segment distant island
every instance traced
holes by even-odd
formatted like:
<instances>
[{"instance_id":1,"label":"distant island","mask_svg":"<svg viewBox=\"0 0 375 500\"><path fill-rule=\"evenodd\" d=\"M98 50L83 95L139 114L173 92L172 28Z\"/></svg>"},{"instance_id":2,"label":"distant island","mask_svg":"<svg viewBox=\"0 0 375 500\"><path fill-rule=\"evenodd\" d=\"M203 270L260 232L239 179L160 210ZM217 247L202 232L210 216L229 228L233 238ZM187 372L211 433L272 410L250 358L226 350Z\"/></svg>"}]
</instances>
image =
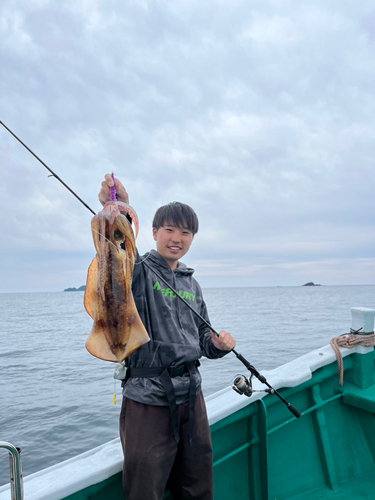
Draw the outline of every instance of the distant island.
<instances>
[{"instance_id":1,"label":"distant island","mask_svg":"<svg viewBox=\"0 0 375 500\"><path fill-rule=\"evenodd\" d=\"M78 288L78 289L74 287L72 288L70 288L64 289L64 292L72 292L81 291L85 291L86 286L84 285Z\"/></svg>"},{"instance_id":2,"label":"distant island","mask_svg":"<svg viewBox=\"0 0 375 500\"><path fill-rule=\"evenodd\" d=\"M320 284L316 284L312 282L309 282L307 283L301 286L321 286Z\"/></svg>"}]
</instances>

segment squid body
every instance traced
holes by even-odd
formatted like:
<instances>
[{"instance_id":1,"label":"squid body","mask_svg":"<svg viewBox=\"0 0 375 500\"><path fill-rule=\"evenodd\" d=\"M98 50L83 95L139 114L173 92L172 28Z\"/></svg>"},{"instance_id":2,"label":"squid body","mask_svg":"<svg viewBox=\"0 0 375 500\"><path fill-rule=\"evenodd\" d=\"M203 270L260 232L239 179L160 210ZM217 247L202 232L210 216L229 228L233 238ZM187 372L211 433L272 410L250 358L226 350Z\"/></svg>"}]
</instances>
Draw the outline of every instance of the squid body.
<instances>
[{"instance_id":1,"label":"squid body","mask_svg":"<svg viewBox=\"0 0 375 500\"><path fill-rule=\"evenodd\" d=\"M133 271L136 251L135 240L138 230L138 220L135 211L127 204L115 201L110 201L104 206L103 210L93 217L91 225L94 243L97 254L89 266L84 299L85 309L94 321L92 329L86 342L86 348L94 356L101 359L114 362L121 362L135 350L150 340L136 309L131 289ZM135 230L135 236L126 214L131 217ZM125 241L125 251L120 245Z\"/></svg>"}]
</instances>

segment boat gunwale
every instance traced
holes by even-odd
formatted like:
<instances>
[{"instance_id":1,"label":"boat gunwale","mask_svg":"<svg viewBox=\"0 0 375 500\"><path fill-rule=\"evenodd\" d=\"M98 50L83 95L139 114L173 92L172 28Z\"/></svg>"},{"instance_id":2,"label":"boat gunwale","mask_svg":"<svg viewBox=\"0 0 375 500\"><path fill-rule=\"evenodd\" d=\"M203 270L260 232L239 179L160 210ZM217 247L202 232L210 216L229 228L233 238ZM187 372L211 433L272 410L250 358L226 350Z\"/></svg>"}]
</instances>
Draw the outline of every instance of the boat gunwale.
<instances>
[{"instance_id":1,"label":"boat gunwale","mask_svg":"<svg viewBox=\"0 0 375 500\"><path fill-rule=\"evenodd\" d=\"M25 497L29 500L60 500L89 487L99 483L122 471L123 456L119 437L95 448L57 464L24 477L24 485ZM275 389L296 387L311 379L315 371L336 361L336 357L330 345L326 345L291 361L272 370L261 372ZM205 398L210 427L232 414L261 399L269 394L262 391L253 394L251 398L241 397L229 387ZM357 345L352 349L339 348L343 358L355 354L366 354L373 351L373 347L364 347ZM10 486L7 484L0 487L0 500L9 500ZM264 387L258 380L254 380L254 389L260 390Z\"/></svg>"}]
</instances>

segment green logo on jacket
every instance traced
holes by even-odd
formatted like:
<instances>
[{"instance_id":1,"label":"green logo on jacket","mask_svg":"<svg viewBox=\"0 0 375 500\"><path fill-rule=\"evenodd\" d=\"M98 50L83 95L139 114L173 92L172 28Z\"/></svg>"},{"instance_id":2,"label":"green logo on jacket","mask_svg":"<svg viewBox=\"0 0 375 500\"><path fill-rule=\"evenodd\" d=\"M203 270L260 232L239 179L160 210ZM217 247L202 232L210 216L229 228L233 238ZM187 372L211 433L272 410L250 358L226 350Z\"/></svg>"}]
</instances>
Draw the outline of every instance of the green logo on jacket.
<instances>
[{"instance_id":1,"label":"green logo on jacket","mask_svg":"<svg viewBox=\"0 0 375 500\"><path fill-rule=\"evenodd\" d=\"M153 288L153 290L157 290L161 292L162 293L164 297L170 296L174 298L176 297L176 293L175 295L170 288L161 288L159 282L156 282ZM193 301L195 300L195 295L192 294L185 291L180 290L178 293L183 299L187 299Z\"/></svg>"}]
</instances>

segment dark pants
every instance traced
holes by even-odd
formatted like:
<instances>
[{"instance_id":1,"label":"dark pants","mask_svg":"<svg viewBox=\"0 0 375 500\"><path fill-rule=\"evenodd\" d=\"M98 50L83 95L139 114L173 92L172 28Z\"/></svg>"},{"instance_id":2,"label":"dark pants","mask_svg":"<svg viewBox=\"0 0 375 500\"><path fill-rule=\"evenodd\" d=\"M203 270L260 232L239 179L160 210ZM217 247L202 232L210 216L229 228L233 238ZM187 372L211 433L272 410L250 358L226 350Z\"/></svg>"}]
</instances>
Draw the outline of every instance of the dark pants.
<instances>
[{"instance_id":1,"label":"dark pants","mask_svg":"<svg viewBox=\"0 0 375 500\"><path fill-rule=\"evenodd\" d=\"M189 444L189 402L177 406L178 424L180 439L179 444L173 439L169 407L145 405L123 397L120 419L120 436L124 454L123 487L126 500L161 500L166 487L171 490L174 500L186 499L203 500L212 500L213 496L212 473L212 457L211 440L204 399L201 392L196 398L193 440L192 445Z\"/></svg>"}]
</instances>

